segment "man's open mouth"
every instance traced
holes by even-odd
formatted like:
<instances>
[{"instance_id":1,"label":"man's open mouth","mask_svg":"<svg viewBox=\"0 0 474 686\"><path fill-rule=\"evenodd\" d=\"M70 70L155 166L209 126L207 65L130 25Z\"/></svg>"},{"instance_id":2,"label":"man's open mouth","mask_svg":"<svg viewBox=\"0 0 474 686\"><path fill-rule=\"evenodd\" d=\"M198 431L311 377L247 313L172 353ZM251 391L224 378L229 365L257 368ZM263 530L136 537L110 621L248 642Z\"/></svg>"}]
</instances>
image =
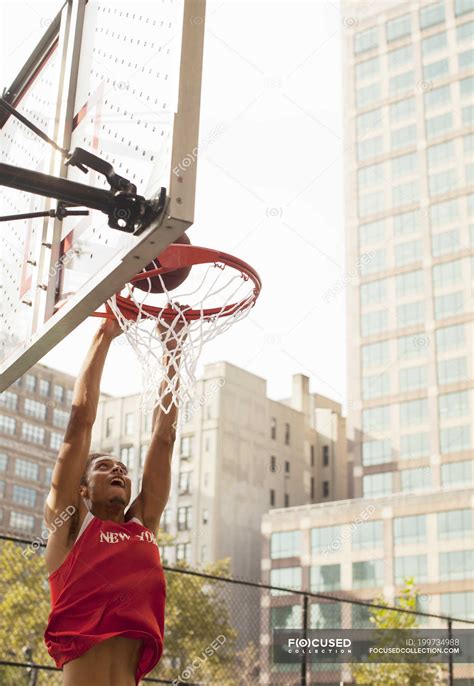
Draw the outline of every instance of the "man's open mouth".
<instances>
[{"instance_id":1,"label":"man's open mouth","mask_svg":"<svg viewBox=\"0 0 474 686\"><path fill-rule=\"evenodd\" d=\"M110 482L111 485L118 486L125 488L125 481L120 477L114 477Z\"/></svg>"}]
</instances>

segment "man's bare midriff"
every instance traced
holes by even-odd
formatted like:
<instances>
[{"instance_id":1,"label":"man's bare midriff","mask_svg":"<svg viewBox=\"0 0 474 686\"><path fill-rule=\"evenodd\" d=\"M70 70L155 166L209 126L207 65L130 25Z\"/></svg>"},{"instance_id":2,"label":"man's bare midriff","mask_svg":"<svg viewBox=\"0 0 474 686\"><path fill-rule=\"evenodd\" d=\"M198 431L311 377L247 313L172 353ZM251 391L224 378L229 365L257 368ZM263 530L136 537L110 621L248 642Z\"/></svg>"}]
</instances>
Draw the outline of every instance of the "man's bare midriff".
<instances>
[{"instance_id":1,"label":"man's bare midriff","mask_svg":"<svg viewBox=\"0 0 474 686\"><path fill-rule=\"evenodd\" d=\"M102 642L90 649L80 657L66 663L63 668L63 686L135 686L135 674L142 641L123 637L115 637Z\"/></svg>"}]
</instances>

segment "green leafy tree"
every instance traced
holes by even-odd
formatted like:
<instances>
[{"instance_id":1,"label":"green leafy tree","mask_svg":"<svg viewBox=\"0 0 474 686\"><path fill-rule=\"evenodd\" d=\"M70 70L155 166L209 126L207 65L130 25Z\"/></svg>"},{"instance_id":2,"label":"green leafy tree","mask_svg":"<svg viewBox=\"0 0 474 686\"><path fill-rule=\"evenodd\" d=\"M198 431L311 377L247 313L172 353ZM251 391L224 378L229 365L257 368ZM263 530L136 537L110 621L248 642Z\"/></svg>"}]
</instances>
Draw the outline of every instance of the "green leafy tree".
<instances>
[{"instance_id":1,"label":"green leafy tree","mask_svg":"<svg viewBox=\"0 0 474 686\"><path fill-rule=\"evenodd\" d=\"M361 685L380 686L442 686L444 682L441 665L426 663L377 663L370 663L370 656L369 661L352 667L352 673L356 684ZM390 630L409 630L418 628L418 617L414 614L400 612L388 609L388 603L382 595L374 602L385 607L370 610L370 620L375 629L387 632L386 636L390 634ZM401 609L412 610L417 610L417 592L412 579L407 579L398 604ZM386 640L382 638L382 643Z\"/></svg>"}]
</instances>

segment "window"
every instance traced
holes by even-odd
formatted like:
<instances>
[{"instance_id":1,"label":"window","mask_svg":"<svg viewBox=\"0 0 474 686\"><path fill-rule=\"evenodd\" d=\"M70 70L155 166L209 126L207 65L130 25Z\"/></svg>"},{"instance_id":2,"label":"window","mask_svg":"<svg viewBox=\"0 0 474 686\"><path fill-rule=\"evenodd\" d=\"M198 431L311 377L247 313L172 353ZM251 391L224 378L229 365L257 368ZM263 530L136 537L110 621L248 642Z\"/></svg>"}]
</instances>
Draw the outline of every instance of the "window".
<instances>
[{"instance_id":1,"label":"window","mask_svg":"<svg viewBox=\"0 0 474 686\"><path fill-rule=\"evenodd\" d=\"M451 169L429 175L429 191L431 196L435 196L453 191L456 187L458 183L458 175L455 169Z\"/></svg>"},{"instance_id":2,"label":"window","mask_svg":"<svg viewBox=\"0 0 474 686\"><path fill-rule=\"evenodd\" d=\"M423 490L431 489L431 467L423 467L421 468L408 469L400 471L401 483L401 490L404 492L413 492Z\"/></svg>"},{"instance_id":3,"label":"window","mask_svg":"<svg viewBox=\"0 0 474 686\"><path fill-rule=\"evenodd\" d=\"M39 382L39 394L46 397L49 397L51 390L51 384L49 380L45 379L40 379Z\"/></svg>"},{"instance_id":4,"label":"window","mask_svg":"<svg viewBox=\"0 0 474 686\"><path fill-rule=\"evenodd\" d=\"M465 356L451 359L438 361L438 383L443 384L453 383L468 379L467 364L467 360Z\"/></svg>"},{"instance_id":5,"label":"window","mask_svg":"<svg viewBox=\"0 0 474 686\"><path fill-rule=\"evenodd\" d=\"M114 423L114 418L115 417L111 416L106 418L105 427L105 437L107 438L111 437L113 433Z\"/></svg>"},{"instance_id":6,"label":"window","mask_svg":"<svg viewBox=\"0 0 474 686\"><path fill-rule=\"evenodd\" d=\"M474 49L470 49L458 54L458 66L460 71L467 69L471 69L474 64Z\"/></svg>"},{"instance_id":7,"label":"window","mask_svg":"<svg viewBox=\"0 0 474 686\"><path fill-rule=\"evenodd\" d=\"M413 579L416 584L428 581L427 560L426 555L408 555L406 556L395 557L395 583L399 585L405 584L407 579Z\"/></svg>"},{"instance_id":8,"label":"window","mask_svg":"<svg viewBox=\"0 0 474 686\"><path fill-rule=\"evenodd\" d=\"M17 409L18 403L18 397L16 393L6 391L0 394L0 405L14 411Z\"/></svg>"},{"instance_id":9,"label":"window","mask_svg":"<svg viewBox=\"0 0 474 686\"><path fill-rule=\"evenodd\" d=\"M412 424L418 424L428 421L428 400L425 398L413 400L399 403L400 415L400 426L406 426Z\"/></svg>"},{"instance_id":10,"label":"window","mask_svg":"<svg viewBox=\"0 0 474 686\"><path fill-rule=\"evenodd\" d=\"M28 460L22 460L18 458L15 462L15 476L18 476L23 479L28 479L32 481L38 481L38 466L35 462L31 462Z\"/></svg>"},{"instance_id":11,"label":"window","mask_svg":"<svg viewBox=\"0 0 474 686\"><path fill-rule=\"evenodd\" d=\"M423 67L423 76L424 80L428 82L448 75L450 70L449 65L449 58L445 58L431 63Z\"/></svg>"},{"instance_id":12,"label":"window","mask_svg":"<svg viewBox=\"0 0 474 686\"><path fill-rule=\"evenodd\" d=\"M413 70L394 76L389 79L389 94L392 96L400 94L413 88L415 79Z\"/></svg>"},{"instance_id":13,"label":"window","mask_svg":"<svg viewBox=\"0 0 474 686\"><path fill-rule=\"evenodd\" d=\"M461 619L474 620L474 591L466 591L464 592L457 592L440 594L441 606L441 613L444 615L454 617ZM456 6L461 4L462 2L466 3L473 0L456 0Z\"/></svg>"},{"instance_id":14,"label":"window","mask_svg":"<svg viewBox=\"0 0 474 686\"><path fill-rule=\"evenodd\" d=\"M474 122L474 106L470 105L462 108L462 125L468 127L472 127Z\"/></svg>"},{"instance_id":15,"label":"window","mask_svg":"<svg viewBox=\"0 0 474 686\"><path fill-rule=\"evenodd\" d=\"M474 10L474 4L473 0L455 0L455 16L459 16L470 11Z\"/></svg>"},{"instance_id":16,"label":"window","mask_svg":"<svg viewBox=\"0 0 474 686\"><path fill-rule=\"evenodd\" d=\"M22 505L28 507L35 507L36 503L36 498L37 494L34 489L13 484L13 488L12 499L16 504Z\"/></svg>"},{"instance_id":17,"label":"window","mask_svg":"<svg viewBox=\"0 0 474 686\"><path fill-rule=\"evenodd\" d=\"M54 408L53 411L53 425L61 428L65 428L67 426L69 418L69 412Z\"/></svg>"},{"instance_id":18,"label":"window","mask_svg":"<svg viewBox=\"0 0 474 686\"><path fill-rule=\"evenodd\" d=\"M285 474L289 474L290 472L290 463L289 461L285 461L284 466Z\"/></svg>"},{"instance_id":19,"label":"window","mask_svg":"<svg viewBox=\"0 0 474 686\"><path fill-rule=\"evenodd\" d=\"M183 561L189 564L191 560L191 547L189 543L179 543L176 547L176 561Z\"/></svg>"},{"instance_id":20,"label":"window","mask_svg":"<svg viewBox=\"0 0 474 686\"><path fill-rule=\"evenodd\" d=\"M359 228L359 242L360 246L365 246L374 243L379 242L383 240L385 236L385 226L383 221L378 221L365 224L361 225Z\"/></svg>"},{"instance_id":21,"label":"window","mask_svg":"<svg viewBox=\"0 0 474 686\"><path fill-rule=\"evenodd\" d=\"M29 398L25 398L24 403L24 411L25 415L44 421L46 419L47 409L46 405L44 403L33 400Z\"/></svg>"},{"instance_id":22,"label":"window","mask_svg":"<svg viewBox=\"0 0 474 686\"><path fill-rule=\"evenodd\" d=\"M367 521L357 524L352 534L352 549L354 550L384 548L384 521L378 520L376 521Z\"/></svg>"},{"instance_id":23,"label":"window","mask_svg":"<svg viewBox=\"0 0 474 686\"><path fill-rule=\"evenodd\" d=\"M438 526L438 538L441 540L460 538L459 539L470 537L473 529L472 522L473 517L471 509L461 509L439 512L437 516Z\"/></svg>"},{"instance_id":24,"label":"window","mask_svg":"<svg viewBox=\"0 0 474 686\"><path fill-rule=\"evenodd\" d=\"M270 505L271 507L275 506L275 491L274 489L270 489Z\"/></svg>"},{"instance_id":25,"label":"window","mask_svg":"<svg viewBox=\"0 0 474 686\"><path fill-rule=\"evenodd\" d=\"M450 84L431 90L424 94L425 111L434 108L446 105L451 102Z\"/></svg>"},{"instance_id":26,"label":"window","mask_svg":"<svg viewBox=\"0 0 474 686\"><path fill-rule=\"evenodd\" d=\"M192 510L191 506L185 506L183 507L178 507L177 514L177 523L178 531L191 530L191 518Z\"/></svg>"},{"instance_id":27,"label":"window","mask_svg":"<svg viewBox=\"0 0 474 686\"><path fill-rule=\"evenodd\" d=\"M63 434L62 434L55 432L51 432L50 435L50 448L54 450L59 450L63 442Z\"/></svg>"},{"instance_id":28,"label":"window","mask_svg":"<svg viewBox=\"0 0 474 686\"><path fill-rule=\"evenodd\" d=\"M74 394L73 389L66 389L65 399L65 403L70 407L72 404L73 396Z\"/></svg>"},{"instance_id":29,"label":"window","mask_svg":"<svg viewBox=\"0 0 474 686\"><path fill-rule=\"evenodd\" d=\"M143 419L143 429L145 433L147 433L151 432L153 419L153 414L152 412L148 412L144 414ZM189 411L187 415L188 419L192 419L192 411L193 410Z\"/></svg>"},{"instance_id":30,"label":"window","mask_svg":"<svg viewBox=\"0 0 474 686\"><path fill-rule=\"evenodd\" d=\"M427 138L434 138L448 132L448 131L452 130L453 125L452 118L452 112L447 112L440 115L426 119L426 134Z\"/></svg>"},{"instance_id":31,"label":"window","mask_svg":"<svg viewBox=\"0 0 474 686\"><path fill-rule=\"evenodd\" d=\"M374 58L358 63L355 68L356 79L361 80L369 78L379 73L380 67L380 61L378 56L374 57Z\"/></svg>"},{"instance_id":32,"label":"window","mask_svg":"<svg viewBox=\"0 0 474 686\"><path fill-rule=\"evenodd\" d=\"M35 376L31 374L27 374L25 377L25 387L26 391L33 393L36 391L36 385L37 381L36 376Z\"/></svg>"},{"instance_id":33,"label":"window","mask_svg":"<svg viewBox=\"0 0 474 686\"><path fill-rule=\"evenodd\" d=\"M441 482L442 486L463 486L472 483L473 477L473 460L463 460L465 461L452 462L441 466Z\"/></svg>"},{"instance_id":34,"label":"window","mask_svg":"<svg viewBox=\"0 0 474 686\"><path fill-rule=\"evenodd\" d=\"M393 490L393 472L384 472L382 473L367 475L363 477L363 497L382 497L391 494Z\"/></svg>"},{"instance_id":35,"label":"window","mask_svg":"<svg viewBox=\"0 0 474 686\"><path fill-rule=\"evenodd\" d=\"M289 423L285 423L284 441L285 445L290 445L290 425Z\"/></svg>"},{"instance_id":36,"label":"window","mask_svg":"<svg viewBox=\"0 0 474 686\"><path fill-rule=\"evenodd\" d=\"M271 607L271 629L300 629L302 626L302 607L299 605L291 605L293 606Z\"/></svg>"},{"instance_id":37,"label":"window","mask_svg":"<svg viewBox=\"0 0 474 686\"><path fill-rule=\"evenodd\" d=\"M316 592L331 591L341 589L341 572L339 564L334 564L332 565L323 565L311 568L311 591Z\"/></svg>"},{"instance_id":38,"label":"window","mask_svg":"<svg viewBox=\"0 0 474 686\"><path fill-rule=\"evenodd\" d=\"M323 445L322 448L322 462L323 466L328 466L329 464L329 445Z\"/></svg>"},{"instance_id":39,"label":"window","mask_svg":"<svg viewBox=\"0 0 474 686\"><path fill-rule=\"evenodd\" d=\"M170 509L169 508L165 508L160 524L161 525L161 529L165 532L169 532L171 527L171 517L172 513Z\"/></svg>"},{"instance_id":40,"label":"window","mask_svg":"<svg viewBox=\"0 0 474 686\"><path fill-rule=\"evenodd\" d=\"M420 195L418 181L412 181L406 183L400 184L392 188L392 201L393 207L400 207L400 206L414 203L418 201Z\"/></svg>"},{"instance_id":41,"label":"window","mask_svg":"<svg viewBox=\"0 0 474 686\"><path fill-rule=\"evenodd\" d=\"M183 471L179 473L178 488L180 494L185 494L191 492L191 471Z\"/></svg>"},{"instance_id":42,"label":"window","mask_svg":"<svg viewBox=\"0 0 474 686\"><path fill-rule=\"evenodd\" d=\"M380 271L385 268L386 255L385 250L381 249L373 250L369 260L363 262L360 266L360 272L363 276Z\"/></svg>"},{"instance_id":43,"label":"window","mask_svg":"<svg viewBox=\"0 0 474 686\"><path fill-rule=\"evenodd\" d=\"M12 417L0 414L0 431L7 434L14 435L16 431L16 420Z\"/></svg>"},{"instance_id":44,"label":"window","mask_svg":"<svg viewBox=\"0 0 474 686\"><path fill-rule=\"evenodd\" d=\"M437 227L457 220L459 216L459 209L457 199L442 202L431 206L430 211L430 217L432 226Z\"/></svg>"},{"instance_id":45,"label":"window","mask_svg":"<svg viewBox=\"0 0 474 686\"><path fill-rule=\"evenodd\" d=\"M404 155L394 158L391 162L392 178L395 178L406 175L416 173L418 169L418 157L416 153L409 153L411 154Z\"/></svg>"},{"instance_id":46,"label":"window","mask_svg":"<svg viewBox=\"0 0 474 686\"><path fill-rule=\"evenodd\" d=\"M453 285L462 282L462 260L456 260L433 266L433 283L436 288L444 287L447 285Z\"/></svg>"},{"instance_id":47,"label":"window","mask_svg":"<svg viewBox=\"0 0 474 686\"><path fill-rule=\"evenodd\" d=\"M432 255L436 257L453 252L459 249L460 245L459 231L456 228L448 231L433 235L431 236L432 248Z\"/></svg>"},{"instance_id":48,"label":"window","mask_svg":"<svg viewBox=\"0 0 474 686\"><path fill-rule=\"evenodd\" d=\"M390 428L391 420L391 405L383 405L363 410L362 415L362 427L365 432L372 430L381 430Z\"/></svg>"},{"instance_id":49,"label":"window","mask_svg":"<svg viewBox=\"0 0 474 686\"><path fill-rule=\"evenodd\" d=\"M415 367L406 368L399 370L399 391L402 393L424 388L427 386L428 380L428 367L424 365Z\"/></svg>"},{"instance_id":50,"label":"window","mask_svg":"<svg viewBox=\"0 0 474 686\"><path fill-rule=\"evenodd\" d=\"M422 53L423 57L435 51L443 49L447 47L447 36L446 32L440 32L421 41Z\"/></svg>"},{"instance_id":51,"label":"window","mask_svg":"<svg viewBox=\"0 0 474 686\"><path fill-rule=\"evenodd\" d=\"M364 466L372 466L370 465L389 463L392 459L392 453L391 442L388 438L383 440L378 440L364 441L362 444L362 460ZM379 427L374 428L378 431Z\"/></svg>"},{"instance_id":52,"label":"window","mask_svg":"<svg viewBox=\"0 0 474 686\"><path fill-rule=\"evenodd\" d=\"M394 541L396 545L404 545L422 543L426 543L426 520L426 515L416 515L414 516L395 517L393 521L393 525Z\"/></svg>"},{"instance_id":53,"label":"window","mask_svg":"<svg viewBox=\"0 0 474 686\"><path fill-rule=\"evenodd\" d=\"M315 454L315 450L314 445L311 445L310 448L310 463L312 467L314 467L315 459L314 461Z\"/></svg>"},{"instance_id":54,"label":"window","mask_svg":"<svg viewBox=\"0 0 474 686\"><path fill-rule=\"evenodd\" d=\"M396 130L391 132L391 149L395 150L406 147L412 145L416 144L417 133L417 129L415 124L413 124Z\"/></svg>"},{"instance_id":55,"label":"window","mask_svg":"<svg viewBox=\"0 0 474 686\"><path fill-rule=\"evenodd\" d=\"M310 477L310 497L312 501L315 497L315 481L314 477Z\"/></svg>"},{"instance_id":56,"label":"window","mask_svg":"<svg viewBox=\"0 0 474 686\"><path fill-rule=\"evenodd\" d=\"M384 175L384 163L377 163L379 164L370 165L362 168L358 170L358 183L359 189L364 188L368 186L374 186L378 185L383 184L385 180Z\"/></svg>"},{"instance_id":57,"label":"window","mask_svg":"<svg viewBox=\"0 0 474 686\"><path fill-rule=\"evenodd\" d=\"M405 212L400 214L396 214L393 219L393 226L395 235L398 236L407 235L419 232L421 227L420 216L419 210L412 210L414 211Z\"/></svg>"},{"instance_id":58,"label":"window","mask_svg":"<svg viewBox=\"0 0 474 686\"><path fill-rule=\"evenodd\" d=\"M474 77L471 77L463 79L459 82L460 92L460 96L462 99L467 97L471 97L474 92Z\"/></svg>"},{"instance_id":59,"label":"window","mask_svg":"<svg viewBox=\"0 0 474 686\"><path fill-rule=\"evenodd\" d=\"M369 560L371 561L352 562L352 582L353 588L367 588L379 586L383 586L384 577L383 560Z\"/></svg>"},{"instance_id":60,"label":"window","mask_svg":"<svg viewBox=\"0 0 474 686\"><path fill-rule=\"evenodd\" d=\"M363 368L366 368L383 365L387 363L389 359L389 345L387 341L384 341L367 345L362 347L362 364Z\"/></svg>"},{"instance_id":61,"label":"window","mask_svg":"<svg viewBox=\"0 0 474 686\"><path fill-rule=\"evenodd\" d=\"M472 446L471 439L471 432L469 424L462 426L458 426L441 429L440 432L441 454L447 454L460 451L469 450Z\"/></svg>"},{"instance_id":62,"label":"window","mask_svg":"<svg viewBox=\"0 0 474 686\"><path fill-rule=\"evenodd\" d=\"M458 42L462 42L465 40L471 40L474 33L474 21L469 21L457 26L456 28L457 40Z\"/></svg>"},{"instance_id":63,"label":"window","mask_svg":"<svg viewBox=\"0 0 474 686\"><path fill-rule=\"evenodd\" d=\"M289 494L284 494L284 507L289 507L290 502L289 501Z\"/></svg>"},{"instance_id":64,"label":"window","mask_svg":"<svg viewBox=\"0 0 474 686\"><path fill-rule=\"evenodd\" d=\"M44 483L49 486L51 484L52 480L53 468L49 467L46 467L45 472L45 476Z\"/></svg>"},{"instance_id":65,"label":"window","mask_svg":"<svg viewBox=\"0 0 474 686\"><path fill-rule=\"evenodd\" d=\"M62 403L64 400L65 390L63 386L55 383L53 391L54 400L59 403Z\"/></svg>"},{"instance_id":66,"label":"window","mask_svg":"<svg viewBox=\"0 0 474 686\"><path fill-rule=\"evenodd\" d=\"M402 435L400 439L400 459L412 459L420 457L428 456L430 452L429 434L424 432Z\"/></svg>"},{"instance_id":67,"label":"window","mask_svg":"<svg viewBox=\"0 0 474 686\"><path fill-rule=\"evenodd\" d=\"M324 498L329 497L330 492L330 488L329 481L323 481L322 484L322 497Z\"/></svg>"},{"instance_id":68,"label":"window","mask_svg":"<svg viewBox=\"0 0 474 686\"><path fill-rule=\"evenodd\" d=\"M413 62L413 49L412 45L408 45L388 52L388 63L389 69L395 69L402 65Z\"/></svg>"},{"instance_id":69,"label":"window","mask_svg":"<svg viewBox=\"0 0 474 686\"><path fill-rule=\"evenodd\" d=\"M5 471L7 470L8 460L8 455L5 453L0 453L0 471Z\"/></svg>"},{"instance_id":70,"label":"window","mask_svg":"<svg viewBox=\"0 0 474 686\"><path fill-rule=\"evenodd\" d=\"M180 444L180 456L184 458L192 456L192 436L182 436Z\"/></svg>"},{"instance_id":71,"label":"window","mask_svg":"<svg viewBox=\"0 0 474 686\"><path fill-rule=\"evenodd\" d=\"M272 440L276 440L277 425L277 421L275 417L272 417L270 421L270 437Z\"/></svg>"},{"instance_id":72,"label":"window","mask_svg":"<svg viewBox=\"0 0 474 686\"><path fill-rule=\"evenodd\" d=\"M464 579L471 578L474 567L474 550L462 550L458 551L439 552L439 573L441 581L459 580Z\"/></svg>"},{"instance_id":73,"label":"window","mask_svg":"<svg viewBox=\"0 0 474 686\"><path fill-rule=\"evenodd\" d=\"M397 323L398 327L402 327L413 326L424 322L424 318L425 306L424 301L418 301L413 303L409 303L397 306L396 311Z\"/></svg>"},{"instance_id":74,"label":"window","mask_svg":"<svg viewBox=\"0 0 474 686\"><path fill-rule=\"evenodd\" d=\"M383 153L383 136L377 136L363 141L359 141L357 146L358 154L358 160L363 161L379 155Z\"/></svg>"},{"instance_id":75,"label":"window","mask_svg":"<svg viewBox=\"0 0 474 686\"><path fill-rule=\"evenodd\" d=\"M420 340L419 336L409 335L398 337L398 358L412 358L426 355L427 351L427 346L423 338Z\"/></svg>"},{"instance_id":76,"label":"window","mask_svg":"<svg viewBox=\"0 0 474 686\"><path fill-rule=\"evenodd\" d=\"M134 446L127 446L120 449L120 458L127 468L130 469L133 467L134 459Z\"/></svg>"},{"instance_id":77,"label":"window","mask_svg":"<svg viewBox=\"0 0 474 686\"><path fill-rule=\"evenodd\" d=\"M326 526L324 527L319 527L311 529L311 547L313 555L317 554L330 552L340 548L341 534L341 528L338 526Z\"/></svg>"},{"instance_id":78,"label":"window","mask_svg":"<svg viewBox=\"0 0 474 686\"><path fill-rule=\"evenodd\" d=\"M398 122L402 120L411 118L415 116L416 110L416 102L414 97L410 97L399 101L390 105L389 110L390 121L392 124ZM415 135L416 138L416 132Z\"/></svg>"},{"instance_id":79,"label":"window","mask_svg":"<svg viewBox=\"0 0 474 686\"><path fill-rule=\"evenodd\" d=\"M22 439L26 441L38 444L44 444L45 432L44 428L24 422L22 426Z\"/></svg>"},{"instance_id":80,"label":"window","mask_svg":"<svg viewBox=\"0 0 474 686\"><path fill-rule=\"evenodd\" d=\"M315 629L335 629L341 627L341 607L340 603L330 602L325 603L312 603L310 606L310 628Z\"/></svg>"},{"instance_id":81,"label":"window","mask_svg":"<svg viewBox=\"0 0 474 686\"><path fill-rule=\"evenodd\" d=\"M458 348L463 347L465 343L464 330L464 324L456 324L453 326L447 326L442 329L438 329L436 332L436 347L438 348L438 352L444 352Z\"/></svg>"},{"instance_id":82,"label":"window","mask_svg":"<svg viewBox=\"0 0 474 686\"><path fill-rule=\"evenodd\" d=\"M133 435L134 431L134 414L132 413L126 413L125 416L125 435L129 436Z\"/></svg>"},{"instance_id":83,"label":"window","mask_svg":"<svg viewBox=\"0 0 474 686\"><path fill-rule=\"evenodd\" d=\"M388 314L387 310L379 310L379 311L367 313L361 316L361 335L365 337L371 335L382 332L388 328Z\"/></svg>"},{"instance_id":84,"label":"window","mask_svg":"<svg viewBox=\"0 0 474 686\"><path fill-rule=\"evenodd\" d=\"M387 292L386 294L387 279L383 279L364 284L361 286L360 291L361 303L363 306L377 304L375 303L385 302Z\"/></svg>"},{"instance_id":85,"label":"window","mask_svg":"<svg viewBox=\"0 0 474 686\"><path fill-rule=\"evenodd\" d=\"M423 270L418 270L416 271L408 272L395 277L396 296L401 297L405 297L409 295L423 291L424 284L423 281Z\"/></svg>"},{"instance_id":86,"label":"window","mask_svg":"<svg viewBox=\"0 0 474 686\"><path fill-rule=\"evenodd\" d=\"M270 460L270 471L272 472L276 472L276 457L273 455L271 455Z\"/></svg>"},{"instance_id":87,"label":"window","mask_svg":"<svg viewBox=\"0 0 474 686\"><path fill-rule=\"evenodd\" d=\"M391 20L386 23L386 33L387 43L395 40L411 34L411 16L408 14L401 16L397 17Z\"/></svg>"},{"instance_id":88,"label":"window","mask_svg":"<svg viewBox=\"0 0 474 686\"><path fill-rule=\"evenodd\" d=\"M33 515L25 514L12 511L10 514L10 528L17 529L23 531L30 532L34 532L35 523L35 519Z\"/></svg>"},{"instance_id":89,"label":"window","mask_svg":"<svg viewBox=\"0 0 474 686\"><path fill-rule=\"evenodd\" d=\"M436 2L436 3L423 7L420 11L420 27L422 30L443 22L445 19L445 10L443 2Z\"/></svg>"},{"instance_id":90,"label":"window","mask_svg":"<svg viewBox=\"0 0 474 686\"><path fill-rule=\"evenodd\" d=\"M299 557L302 553L301 531L294 531L276 532L271 534L271 559L277 559L291 557Z\"/></svg>"},{"instance_id":91,"label":"window","mask_svg":"<svg viewBox=\"0 0 474 686\"><path fill-rule=\"evenodd\" d=\"M381 98L381 86L380 82L376 82L366 86L357 89L356 94L356 104L357 108L360 108L368 106L374 103Z\"/></svg>"},{"instance_id":92,"label":"window","mask_svg":"<svg viewBox=\"0 0 474 686\"><path fill-rule=\"evenodd\" d=\"M285 568L271 569L270 584L272 586L277 586L289 589L301 590L302 578L302 572L301 567L287 567ZM286 595L285 591L272 590L270 594L274 596L279 595Z\"/></svg>"},{"instance_id":93,"label":"window","mask_svg":"<svg viewBox=\"0 0 474 686\"><path fill-rule=\"evenodd\" d=\"M390 393L390 374L387 372L364 377L362 380L362 394L364 399L377 398L386 395Z\"/></svg>"},{"instance_id":94,"label":"window","mask_svg":"<svg viewBox=\"0 0 474 686\"><path fill-rule=\"evenodd\" d=\"M354 50L355 54L359 54L366 51L377 47L378 43L378 27L373 27L366 30L355 34L354 39Z\"/></svg>"},{"instance_id":95,"label":"window","mask_svg":"<svg viewBox=\"0 0 474 686\"><path fill-rule=\"evenodd\" d=\"M380 126L383 120L382 110L378 108L362 114L358 115L357 120L357 130L358 134L364 134L368 132L374 130Z\"/></svg>"}]
</instances>

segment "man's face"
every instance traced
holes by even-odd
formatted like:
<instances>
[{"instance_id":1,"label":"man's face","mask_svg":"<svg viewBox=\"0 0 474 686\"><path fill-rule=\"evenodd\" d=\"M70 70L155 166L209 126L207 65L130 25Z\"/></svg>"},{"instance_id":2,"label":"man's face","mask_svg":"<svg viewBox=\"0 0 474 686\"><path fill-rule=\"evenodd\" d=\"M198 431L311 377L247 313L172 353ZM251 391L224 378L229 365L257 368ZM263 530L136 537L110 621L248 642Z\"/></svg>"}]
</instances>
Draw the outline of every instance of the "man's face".
<instances>
[{"instance_id":1,"label":"man's face","mask_svg":"<svg viewBox=\"0 0 474 686\"><path fill-rule=\"evenodd\" d=\"M125 506L129 503L131 495L131 481L128 475L128 470L126 466L116 458L111 456L104 456L95 459L89 467L87 475L87 487L82 487L81 494L93 503L121 504Z\"/></svg>"}]
</instances>

